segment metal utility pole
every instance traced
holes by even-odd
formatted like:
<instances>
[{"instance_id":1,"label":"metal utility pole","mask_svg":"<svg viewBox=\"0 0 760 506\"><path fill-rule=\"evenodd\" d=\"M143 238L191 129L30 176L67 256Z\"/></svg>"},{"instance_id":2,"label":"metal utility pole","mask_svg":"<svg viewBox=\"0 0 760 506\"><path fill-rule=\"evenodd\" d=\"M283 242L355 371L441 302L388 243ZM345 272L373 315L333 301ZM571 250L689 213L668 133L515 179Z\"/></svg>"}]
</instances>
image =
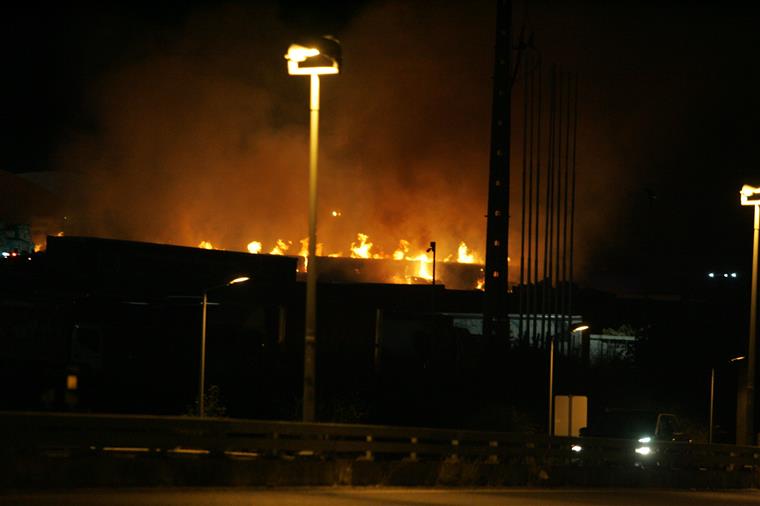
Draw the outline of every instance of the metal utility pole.
<instances>
[{"instance_id":1,"label":"metal utility pole","mask_svg":"<svg viewBox=\"0 0 760 506\"><path fill-rule=\"evenodd\" d=\"M317 242L317 190L318 168L318 147L320 79L318 74L312 74L310 84L310 139L309 162L309 227L308 260L306 290L305 338L304 361L303 412L303 421L312 422L315 418L315 398L316 326L317 270L316 248Z\"/></svg>"},{"instance_id":2,"label":"metal utility pole","mask_svg":"<svg viewBox=\"0 0 760 506\"><path fill-rule=\"evenodd\" d=\"M497 340L507 340L509 336L509 327L507 302L508 288L508 247L510 168L511 100L512 69L511 60L511 26L512 8L510 0L498 0L493 87L487 226L484 296L483 335L491 344Z\"/></svg>"},{"instance_id":3,"label":"metal utility pole","mask_svg":"<svg viewBox=\"0 0 760 506\"><path fill-rule=\"evenodd\" d=\"M288 74L293 75L310 75L310 132L309 155L309 236L307 266L305 326L303 400L303 422L314 422L316 407L315 395L316 329L317 277L317 260L316 256L317 238L318 137L320 104L320 75L338 74L341 60L340 43L329 35L309 42L305 45L291 44L285 57L288 62Z\"/></svg>"},{"instance_id":4,"label":"metal utility pole","mask_svg":"<svg viewBox=\"0 0 760 506\"><path fill-rule=\"evenodd\" d=\"M757 337L757 296L758 274L758 262L760 235L760 187L753 187L745 184L740 193L742 206L754 206L752 272L751 281L750 314L748 344L748 356L744 389L739 392L739 397L737 401L737 444L744 445L756 445L754 425L755 403L755 388Z\"/></svg>"}]
</instances>

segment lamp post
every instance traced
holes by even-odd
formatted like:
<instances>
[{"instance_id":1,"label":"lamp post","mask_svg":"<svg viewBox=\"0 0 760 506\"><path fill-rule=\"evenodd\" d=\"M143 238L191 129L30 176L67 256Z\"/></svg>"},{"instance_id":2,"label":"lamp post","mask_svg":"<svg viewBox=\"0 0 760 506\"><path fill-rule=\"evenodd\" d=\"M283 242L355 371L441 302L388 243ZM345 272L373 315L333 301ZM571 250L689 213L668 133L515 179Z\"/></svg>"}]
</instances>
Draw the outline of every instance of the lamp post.
<instances>
[{"instance_id":1,"label":"lamp post","mask_svg":"<svg viewBox=\"0 0 760 506\"><path fill-rule=\"evenodd\" d=\"M426 249L426 253L432 252L433 256L432 271L432 285L435 286L436 276L436 244L435 240L430 242L430 247Z\"/></svg>"},{"instance_id":2,"label":"lamp post","mask_svg":"<svg viewBox=\"0 0 760 506\"><path fill-rule=\"evenodd\" d=\"M206 346L206 331L207 311L208 293L213 290L235 284L246 282L251 278L247 277L238 277L226 283L208 288L203 292L202 299L202 324L201 347L200 375L199 380L199 417L205 417L205 368Z\"/></svg>"},{"instance_id":3,"label":"lamp post","mask_svg":"<svg viewBox=\"0 0 760 506\"><path fill-rule=\"evenodd\" d=\"M713 440L714 416L714 398L716 370L716 366L711 367L710 386L710 392L709 415L708 440L708 443L712 444ZM732 363L740 361L745 359L745 356L738 356L732 358L728 360L728 363Z\"/></svg>"},{"instance_id":4,"label":"lamp post","mask_svg":"<svg viewBox=\"0 0 760 506\"><path fill-rule=\"evenodd\" d=\"M309 162L309 224L306 296L303 400L303 422L315 421L315 369L316 347L316 293L317 271L316 265L317 225L317 207L318 139L320 96L320 75L338 74L341 60L339 42L330 36L317 39L298 44L291 44L286 55L288 74L293 75L310 75L310 139Z\"/></svg>"},{"instance_id":5,"label":"lamp post","mask_svg":"<svg viewBox=\"0 0 760 506\"><path fill-rule=\"evenodd\" d=\"M760 187L753 187L745 184L740 191L741 206L754 206L753 246L749 333L748 338L748 357L745 388L737 409L737 444L745 445L754 443L754 392L756 357L756 345L758 262L758 240L760 225Z\"/></svg>"},{"instance_id":6,"label":"lamp post","mask_svg":"<svg viewBox=\"0 0 760 506\"><path fill-rule=\"evenodd\" d=\"M554 432L554 422L553 424L554 410L553 388L554 382L554 366L555 344L555 336L552 334L549 345L549 377L548 379L549 407L548 411L549 415L548 419L549 425L548 434L551 436ZM581 333L584 331L589 329L589 325L584 323L579 323L574 325L569 329L571 333Z\"/></svg>"}]
</instances>

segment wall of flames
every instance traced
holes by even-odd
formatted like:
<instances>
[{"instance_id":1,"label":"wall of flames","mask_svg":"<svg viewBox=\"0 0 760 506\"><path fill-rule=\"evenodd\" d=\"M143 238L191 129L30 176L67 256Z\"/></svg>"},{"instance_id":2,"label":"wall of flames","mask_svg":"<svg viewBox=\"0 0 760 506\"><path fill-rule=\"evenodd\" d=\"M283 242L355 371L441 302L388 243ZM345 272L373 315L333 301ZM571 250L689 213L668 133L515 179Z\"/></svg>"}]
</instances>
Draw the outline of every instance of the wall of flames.
<instances>
[{"instance_id":1,"label":"wall of flames","mask_svg":"<svg viewBox=\"0 0 760 506\"><path fill-rule=\"evenodd\" d=\"M368 235L360 232L356 234L356 240L351 242L347 250L332 250L325 247L324 243L317 243L317 256L325 256L333 258L345 258L399 261L399 271L389 276L386 282L397 284L415 284L421 280L433 282L433 253L430 249L414 248L409 240L399 239L397 248L389 253L377 248ZM297 253L292 240L278 239L272 244L266 245L261 241L253 240L246 245L246 251L252 254L286 255ZM478 253L468 247L464 241L460 241L455 252L450 252L444 256L439 256L436 250L436 262L482 265L484 262ZM303 259L298 268L300 272L308 272L308 237L298 241L299 245L297 255ZM200 249L216 249L210 241L203 240L197 245ZM484 280L480 279L468 289L482 289ZM413 262L417 267L411 272L405 268L408 262ZM440 273L436 273L436 281L445 284L446 280L441 277Z\"/></svg>"}]
</instances>

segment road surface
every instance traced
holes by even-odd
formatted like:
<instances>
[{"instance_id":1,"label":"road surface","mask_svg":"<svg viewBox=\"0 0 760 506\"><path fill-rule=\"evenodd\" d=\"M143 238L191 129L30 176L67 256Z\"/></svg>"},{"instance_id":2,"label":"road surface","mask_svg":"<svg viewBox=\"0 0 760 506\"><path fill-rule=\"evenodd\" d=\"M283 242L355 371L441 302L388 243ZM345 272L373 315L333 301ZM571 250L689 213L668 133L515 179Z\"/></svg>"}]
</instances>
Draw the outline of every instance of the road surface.
<instances>
[{"instance_id":1,"label":"road surface","mask_svg":"<svg viewBox=\"0 0 760 506\"><path fill-rule=\"evenodd\" d=\"M0 505L29 506L264 506L445 506L451 505L482 506L502 505L507 506L654 506L658 505L669 506L760 506L760 490L722 491L645 490L623 489L529 489L525 488L491 489L345 488L329 488L273 489L146 489L112 490L96 489L71 491L21 492L0 492Z\"/></svg>"}]
</instances>

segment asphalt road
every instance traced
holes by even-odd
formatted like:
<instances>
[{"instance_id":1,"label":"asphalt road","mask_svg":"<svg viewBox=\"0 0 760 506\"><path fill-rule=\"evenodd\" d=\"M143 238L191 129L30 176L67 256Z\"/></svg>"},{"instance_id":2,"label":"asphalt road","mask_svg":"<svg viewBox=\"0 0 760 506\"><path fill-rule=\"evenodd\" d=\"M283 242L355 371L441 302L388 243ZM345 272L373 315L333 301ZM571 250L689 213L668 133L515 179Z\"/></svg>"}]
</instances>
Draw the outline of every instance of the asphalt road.
<instances>
[{"instance_id":1,"label":"asphalt road","mask_svg":"<svg viewBox=\"0 0 760 506\"><path fill-rule=\"evenodd\" d=\"M292 506L369 506L378 505L401 506L444 506L453 505L480 506L504 505L509 506L576 506L580 505L639 506L665 505L678 506L760 505L760 490L726 491L637 490L629 489L531 489L521 488L499 489L417 489L395 488L304 488L300 489L173 489L93 490L33 492L16 493L0 492L0 504L19 506L90 506L95 505L122 506Z\"/></svg>"}]
</instances>

